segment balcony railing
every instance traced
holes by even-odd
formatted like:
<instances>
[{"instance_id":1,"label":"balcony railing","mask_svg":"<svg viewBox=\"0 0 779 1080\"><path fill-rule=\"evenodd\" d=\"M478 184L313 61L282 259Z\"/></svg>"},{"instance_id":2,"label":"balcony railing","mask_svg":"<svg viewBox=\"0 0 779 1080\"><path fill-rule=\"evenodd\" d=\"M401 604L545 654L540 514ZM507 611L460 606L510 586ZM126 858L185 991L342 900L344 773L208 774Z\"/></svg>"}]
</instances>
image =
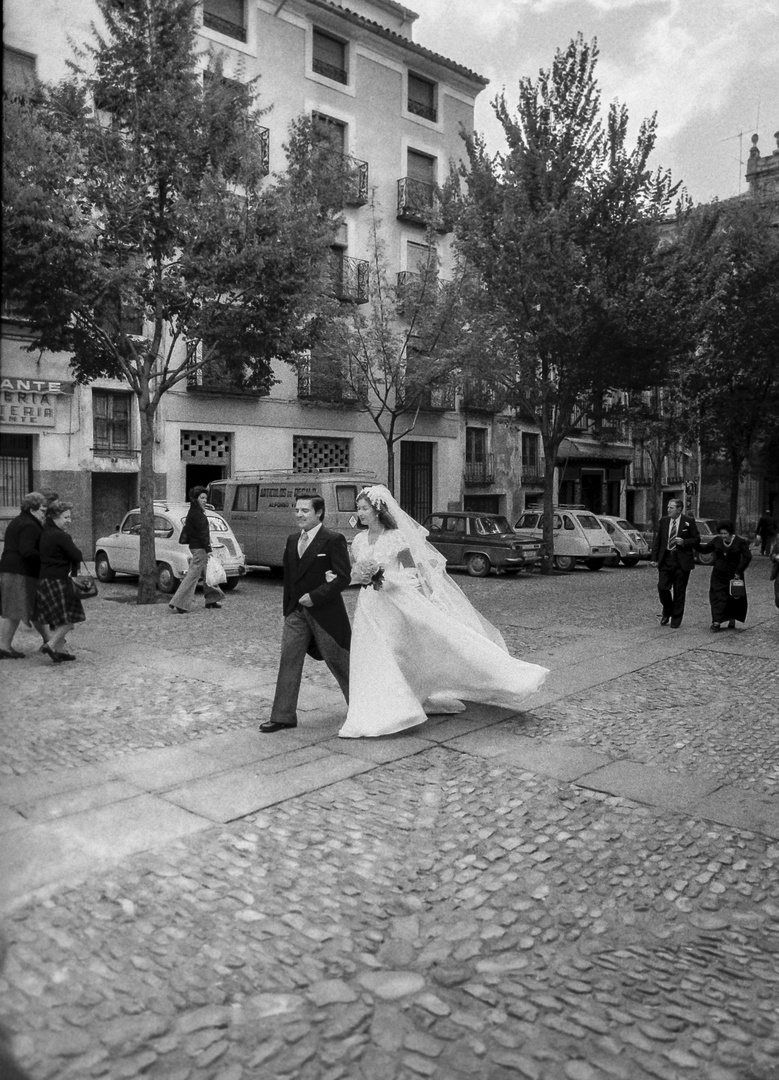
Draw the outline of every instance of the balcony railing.
<instances>
[{"instance_id":1,"label":"balcony railing","mask_svg":"<svg viewBox=\"0 0 779 1080\"><path fill-rule=\"evenodd\" d=\"M418 407L424 411L453 411L455 407L456 396L454 383L445 383L437 386L425 388L420 391L410 388L407 399L403 389L399 390L397 395L399 404L408 403L410 407Z\"/></svg>"},{"instance_id":2,"label":"balcony railing","mask_svg":"<svg viewBox=\"0 0 779 1080\"><path fill-rule=\"evenodd\" d=\"M495 479L495 458L493 454L486 454L484 460L470 462L466 461L465 465L464 482L470 485L477 485L492 484Z\"/></svg>"},{"instance_id":3,"label":"balcony railing","mask_svg":"<svg viewBox=\"0 0 779 1080\"><path fill-rule=\"evenodd\" d=\"M651 486L652 480L649 470L640 466L633 465L631 471L632 484L636 487Z\"/></svg>"},{"instance_id":4,"label":"balcony railing","mask_svg":"<svg viewBox=\"0 0 779 1080\"><path fill-rule=\"evenodd\" d=\"M362 206L368 202L369 194L369 170L368 163L349 155L342 155L344 169L348 174L345 185L344 196L344 203L350 206Z\"/></svg>"},{"instance_id":5,"label":"balcony railing","mask_svg":"<svg viewBox=\"0 0 779 1080\"><path fill-rule=\"evenodd\" d=\"M425 225L435 207L435 184L409 177L398 179L398 190L397 219Z\"/></svg>"},{"instance_id":6,"label":"balcony railing","mask_svg":"<svg viewBox=\"0 0 779 1080\"><path fill-rule=\"evenodd\" d=\"M265 176L269 175L270 170L269 165L269 129L262 126L259 130L261 160L262 174Z\"/></svg>"},{"instance_id":7,"label":"balcony railing","mask_svg":"<svg viewBox=\"0 0 779 1080\"><path fill-rule=\"evenodd\" d=\"M246 43L246 31L244 27L208 12L204 11L203 16L203 25L222 34Z\"/></svg>"},{"instance_id":8,"label":"balcony railing","mask_svg":"<svg viewBox=\"0 0 779 1080\"><path fill-rule=\"evenodd\" d=\"M523 464L521 468L521 475L522 483L526 485L533 485L542 484L544 480L544 469L541 462Z\"/></svg>"},{"instance_id":9,"label":"balcony railing","mask_svg":"<svg viewBox=\"0 0 779 1080\"><path fill-rule=\"evenodd\" d=\"M332 404L356 405L365 400L367 390L366 386L348 380L337 373L326 372L321 374L315 367L309 367L299 370L298 377L298 398L305 400L322 402Z\"/></svg>"},{"instance_id":10,"label":"balcony railing","mask_svg":"<svg viewBox=\"0 0 779 1080\"><path fill-rule=\"evenodd\" d=\"M328 63L318 58L314 57L312 61L312 67L313 71L329 79L346 85L348 81L348 75L346 70L337 66Z\"/></svg>"},{"instance_id":11,"label":"balcony railing","mask_svg":"<svg viewBox=\"0 0 779 1080\"><path fill-rule=\"evenodd\" d=\"M333 262L333 291L336 298L343 302L360 304L369 302L369 261L345 256Z\"/></svg>"},{"instance_id":12,"label":"balcony railing","mask_svg":"<svg viewBox=\"0 0 779 1080\"><path fill-rule=\"evenodd\" d=\"M437 120L437 111L435 107L423 102L416 101L410 98L407 100L407 108L410 113L417 115L435 123Z\"/></svg>"},{"instance_id":13,"label":"balcony railing","mask_svg":"<svg viewBox=\"0 0 779 1080\"><path fill-rule=\"evenodd\" d=\"M242 385L238 377L225 371L211 371L207 368L202 368L188 373L186 383L187 391L192 392L214 395L258 397L263 396L263 391L246 387Z\"/></svg>"},{"instance_id":14,"label":"balcony railing","mask_svg":"<svg viewBox=\"0 0 779 1080\"><path fill-rule=\"evenodd\" d=\"M462 391L462 407L464 411L486 412L493 413L499 411L501 406L498 395L494 387L483 381L468 381L463 384Z\"/></svg>"}]
</instances>

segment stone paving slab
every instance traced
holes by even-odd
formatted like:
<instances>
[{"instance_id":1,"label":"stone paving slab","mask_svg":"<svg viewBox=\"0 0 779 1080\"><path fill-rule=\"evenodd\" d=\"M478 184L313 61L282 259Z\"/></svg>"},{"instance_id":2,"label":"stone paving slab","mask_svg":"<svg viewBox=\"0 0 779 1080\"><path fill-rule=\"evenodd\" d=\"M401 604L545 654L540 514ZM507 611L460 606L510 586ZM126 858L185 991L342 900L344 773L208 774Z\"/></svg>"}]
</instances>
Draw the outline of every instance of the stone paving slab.
<instances>
[{"instance_id":1,"label":"stone paving slab","mask_svg":"<svg viewBox=\"0 0 779 1080\"><path fill-rule=\"evenodd\" d=\"M0 834L27 824L26 819L17 811L4 806L0 806Z\"/></svg>"},{"instance_id":2,"label":"stone paving slab","mask_svg":"<svg viewBox=\"0 0 779 1080\"><path fill-rule=\"evenodd\" d=\"M688 807L688 813L738 828L779 839L779 799L763 797L735 786L723 786L707 796L696 801Z\"/></svg>"},{"instance_id":3,"label":"stone paving slab","mask_svg":"<svg viewBox=\"0 0 779 1080\"><path fill-rule=\"evenodd\" d=\"M721 779L668 772L661 768L644 763L623 759L609 764L591 773L579 776L576 782L585 787L660 807L675 810L685 808L689 811L691 803L714 791L722 785Z\"/></svg>"},{"instance_id":4,"label":"stone paving slab","mask_svg":"<svg viewBox=\"0 0 779 1080\"><path fill-rule=\"evenodd\" d=\"M33 825L23 831L14 830L0 837L0 863L4 868L0 891L0 903L7 903L43 886L94 869L101 863L112 862L206 828L211 823L151 795L143 794L122 801L75 814L63 819Z\"/></svg>"},{"instance_id":5,"label":"stone paving slab","mask_svg":"<svg viewBox=\"0 0 779 1080\"><path fill-rule=\"evenodd\" d=\"M0 803L10 805L41 800L51 796L69 791L83 790L89 787L102 785L114 778L113 768L105 763L93 765L86 765L75 768L64 768L41 773L25 773L13 776L5 775L0 779Z\"/></svg>"},{"instance_id":6,"label":"stone paving slab","mask_svg":"<svg viewBox=\"0 0 779 1080\"><path fill-rule=\"evenodd\" d=\"M331 752L344 754L369 762L384 763L415 755L433 747L435 743L418 735L406 734L398 734L382 738L360 739L336 738L319 745Z\"/></svg>"},{"instance_id":7,"label":"stone paving slab","mask_svg":"<svg viewBox=\"0 0 779 1080\"><path fill-rule=\"evenodd\" d=\"M111 780L106 783L74 791L69 791L50 796L33 802L17 804L16 810L26 819L31 822L41 822L61 818L118 802L143 794L139 787L123 780Z\"/></svg>"},{"instance_id":8,"label":"stone paving slab","mask_svg":"<svg viewBox=\"0 0 779 1080\"><path fill-rule=\"evenodd\" d=\"M275 757L266 762L258 762L189 783L167 792L165 798L176 805L216 822L228 822L245 816L260 809L333 783L371 768L370 764L338 754L331 754L317 747Z\"/></svg>"},{"instance_id":9,"label":"stone paving slab","mask_svg":"<svg viewBox=\"0 0 779 1080\"><path fill-rule=\"evenodd\" d=\"M179 786L183 783L214 771L215 763L204 755L196 752L191 746L172 746L141 752L116 759L111 766L114 773L149 791L163 790Z\"/></svg>"},{"instance_id":10,"label":"stone paving slab","mask_svg":"<svg viewBox=\"0 0 779 1080\"><path fill-rule=\"evenodd\" d=\"M515 734L512 730L498 727L486 731L458 737L446 744L453 749L487 758L497 758L518 767L562 780L572 781L607 763L609 758L586 747L567 744L548 744L541 741Z\"/></svg>"}]
</instances>

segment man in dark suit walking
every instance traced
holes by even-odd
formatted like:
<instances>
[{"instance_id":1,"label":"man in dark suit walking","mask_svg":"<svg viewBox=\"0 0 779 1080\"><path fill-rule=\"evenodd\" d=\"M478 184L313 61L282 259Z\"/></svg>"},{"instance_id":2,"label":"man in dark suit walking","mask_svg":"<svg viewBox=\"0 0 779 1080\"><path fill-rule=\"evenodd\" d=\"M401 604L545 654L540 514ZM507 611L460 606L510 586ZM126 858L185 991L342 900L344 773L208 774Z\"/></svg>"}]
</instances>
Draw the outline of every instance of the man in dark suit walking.
<instances>
[{"instance_id":1,"label":"man in dark suit walking","mask_svg":"<svg viewBox=\"0 0 779 1080\"><path fill-rule=\"evenodd\" d=\"M348 703L351 628L341 593L350 585L351 571L347 544L343 535L325 528L323 524L325 505L321 495L296 499L295 516L300 531L288 537L283 562L284 578L283 609L285 621L282 635L280 665L270 719L259 726L260 732L267 733L297 726L297 706L305 655L324 661L336 679Z\"/></svg>"},{"instance_id":2,"label":"man in dark suit walking","mask_svg":"<svg viewBox=\"0 0 779 1080\"><path fill-rule=\"evenodd\" d=\"M681 624L684 612L687 585L690 573L694 567L694 551L700 539L698 529L694 519L683 514L683 503L680 499L672 500L667 505L667 516L662 517L654 538L650 564L658 568L658 592L662 606L661 626L670 624L672 628L678 628Z\"/></svg>"}]
</instances>

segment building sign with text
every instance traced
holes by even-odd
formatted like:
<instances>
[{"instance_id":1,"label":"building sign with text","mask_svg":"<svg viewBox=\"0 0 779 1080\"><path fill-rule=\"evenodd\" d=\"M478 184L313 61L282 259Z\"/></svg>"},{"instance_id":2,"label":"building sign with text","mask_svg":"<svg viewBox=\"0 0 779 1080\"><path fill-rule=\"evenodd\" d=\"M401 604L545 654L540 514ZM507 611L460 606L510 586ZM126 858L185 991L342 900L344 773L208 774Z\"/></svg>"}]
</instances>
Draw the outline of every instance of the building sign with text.
<instances>
[{"instance_id":1,"label":"building sign with text","mask_svg":"<svg viewBox=\"0 0 779 1080\"><path fill-rule=\"evenodd\" d=\"M56 404L58 396L73 393L72 384L68 382L27 378L8 377L0 379L0 423L16 427L54 427L56 423Z\"/></svg>"}]
</instances>

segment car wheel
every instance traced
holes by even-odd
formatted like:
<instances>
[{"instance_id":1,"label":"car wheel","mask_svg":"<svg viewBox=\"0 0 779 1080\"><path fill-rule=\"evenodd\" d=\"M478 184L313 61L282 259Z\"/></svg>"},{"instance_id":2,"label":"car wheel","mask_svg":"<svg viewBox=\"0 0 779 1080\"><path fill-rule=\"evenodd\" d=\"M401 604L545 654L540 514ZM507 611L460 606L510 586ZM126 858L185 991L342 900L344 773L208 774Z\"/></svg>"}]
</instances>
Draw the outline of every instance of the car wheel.
<instances>
[{"instance_id":1,"label":"car wheel","mask_svg":"<svg viewBox=\"0 0 779 1080\"><path fill-rule=\"evenodd\" d=\"M575 560L573 556L554 556L553 560L555 569L566 572L574 570Z\"/></svg>"},{"instance_id":2,"label":"car wheel","mask_svg":"<svg viewBox=\"0 0 779 1080\"><path fill-rule=\"evenodd\" d=\"M234 590L237 585L239 580L239 576L234 576L232 577L228 577L226 581L221 584L220 588L224 591L230 591Z\"/></svg>"},{"instance_id":3,"label":"car wheel","mask_svg":"<svg viewBox=\"0 0 779 1080\"><path fill-rule=\"evenodd\" d=\"M602 569L605 563L605 559L601 558L591 558L584 561L587 568L592 571L598 571Z\"/></svg>"},{"instance_id":4,"label":"car wheel","mask_svg":"<svg viewBox=\"0 0 779 1080\"><path fill-rule=\"evenodd\" d=\"M105 553L101 552L96 555L95 562L95 574L99 581L104 583L108 583L114 580L116 575L111 566Z\"/></svg>"},{"instance_id":5,"label":"car wheel","mask_svg":"<svg viewBox=\"0 0 779 1080\"><path fill-rule=\"evenodd\" d=\"M623 557L622 560L623 564L627 567L633 567L637 566L640 560L637 558L630 557L628 558Z\"/></svg>"},{"instance_id":6,"label":"car wheel","mask_svg":"<svg viewBox=\"0 0 779 1080\"><path fill-rule=\"evenodd\" d=\"M466 566L468 573L472 576L481 578L487 576L492 568L488 557L482 554L474 554L467 557Z\"/></svg>"},{"instance_id":7,"label":"car wheel","mask_svg":"<svg viewBox=\"0 0 779 1080\"><path fill-rule=\"evenodd\" d=\"M620 556L616 555L605 558L604 565L609 568L615 568L619 566L620 562Z\"/></svg>"},{"instance_id":8,"label":"car wheel","mask_svg":"<svg viewBox=\"0 0 779 1080\"><path fill-rule=\"evenodd\" d=\"M177 581L169 564L165 563L158 563L157 586L162 593L171 594L175 592L177 587Z\"/></svg>"}]
</instances>

